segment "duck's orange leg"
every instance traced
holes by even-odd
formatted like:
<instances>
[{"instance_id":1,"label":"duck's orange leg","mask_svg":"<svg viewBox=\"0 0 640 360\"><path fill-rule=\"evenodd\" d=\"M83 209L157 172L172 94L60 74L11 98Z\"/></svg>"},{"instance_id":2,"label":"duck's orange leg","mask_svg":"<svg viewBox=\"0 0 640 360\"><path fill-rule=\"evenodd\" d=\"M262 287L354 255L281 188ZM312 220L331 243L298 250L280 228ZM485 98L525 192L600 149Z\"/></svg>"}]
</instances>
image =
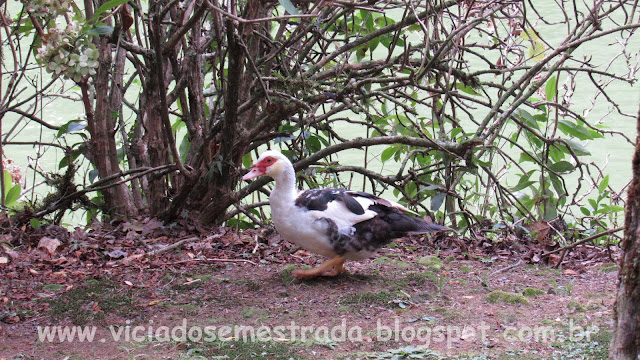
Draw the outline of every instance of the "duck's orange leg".
<instances>
[{"instance_id":1,"label":"duck's orange leg","mask_svg":"<svg viewBox=\"0 0 640 360\"><path fill-rule=\"evenodd\" d=\"M303 279L310 278L318 276L335 276L340 274L346 271L343 265L346 259L342 256L338 256L315 268L307 270L294 270L292 273L293 276L298 279Z\"/></svg>"}]
</instances>

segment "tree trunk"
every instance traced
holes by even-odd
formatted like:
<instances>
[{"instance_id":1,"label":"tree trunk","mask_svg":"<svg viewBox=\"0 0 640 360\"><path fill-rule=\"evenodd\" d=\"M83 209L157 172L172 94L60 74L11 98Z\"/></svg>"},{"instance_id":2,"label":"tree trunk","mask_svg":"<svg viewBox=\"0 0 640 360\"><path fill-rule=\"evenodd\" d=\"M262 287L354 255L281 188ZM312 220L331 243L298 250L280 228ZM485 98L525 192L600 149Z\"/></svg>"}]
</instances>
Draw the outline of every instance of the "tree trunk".
<instances>
[{"instance_id":1,"label":"tree trunk","mask_svg":"<svg viewBox=\"0 0 640 360\"><path fill-rule=\"evenodd\" d=\"M119 162L114 134L116 126L116 122L112 114L118 112L121 98L122 76L112 76L112 46L107 38L100 40L98 45L99 57L99 64L95 77L95 90L96 101L95 110L92 117L88 117L91 138L92 158L101 178L110 176L120 172ZM102 191L106 208L112 219L121 218L137 215L137 210L133 203L131 193L126 184L120 184ZM111 96L108 91L110 79L112 83ZM119 65L124 66L123 60Z\"/></svg>"},{"instance_id":2,"label":"tree trunk","mask_svg":"<svg viewBox=\"0 0 640 360\"><path fill-rule=\"evenodd\" d=\"M209 225L216 223L224 214L227 208L236 201L231 195L238 179L236 164L240 164L248 143L245 136L239 135L240 129L238 115L238 108L245 57L242 49L236 38L235 27L232 21L228 19L227 25L228 59L229 63L228 72L229 80L225 97L225 111L221 129L223 139L220 150L211 163L209 171L214 173L208 192L204 199L208 204L201 213L199 219L202 224ZM239 140L246 140L241 144L236 142Z\"/></svg>"},{"instance_id":3,"label":"tree trunk","mask_svg":"<svg viewBox=\"0 0 640 360\"><path fill-rule=\"evenodd\" d=\"M621 245L623 252L620 262L619 281L616 302L614 306L614 331L610 349L610 359L631 360L638 360L640 352L640 245L638 239L640 228L640 141L640 109L637 118L637 128L638 134L632 166L633 177L628 192L624 238Z\"/></svg>"}]
</instances>

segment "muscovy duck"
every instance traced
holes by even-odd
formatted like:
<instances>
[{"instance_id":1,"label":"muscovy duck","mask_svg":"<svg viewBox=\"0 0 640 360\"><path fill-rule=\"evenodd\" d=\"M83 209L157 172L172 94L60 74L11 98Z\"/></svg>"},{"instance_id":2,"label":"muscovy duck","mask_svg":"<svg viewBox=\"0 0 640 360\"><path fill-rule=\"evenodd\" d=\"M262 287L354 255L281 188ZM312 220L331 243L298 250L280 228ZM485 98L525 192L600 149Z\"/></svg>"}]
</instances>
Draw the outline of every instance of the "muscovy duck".
<instances>
[{"instance_id":1,"label":"muscovy duck","mask_svg":"<svg viewBox=\"0 0 640 360\"><path fill-rule=\"evenodd\" d=\"M335 276L345 271L343 264L347 260L361 260L370 257L381 247L396 239L411 233L422 234L452 229L445 226L429 223L419 218L407 215L406 212L417 214L398 204L367 193L334 188L326 188L297 191L294 167L287 157L277 151L270 150L263 152L251 169L242 179L247 180L263 175L271 176L275 181L275 185L270 194L270 202L272 219L276 229L284 239L310 252L322 255L332 259L311 270L297 270L292 273L298 279L320 276Z\"/></svg>"}]
</instances>

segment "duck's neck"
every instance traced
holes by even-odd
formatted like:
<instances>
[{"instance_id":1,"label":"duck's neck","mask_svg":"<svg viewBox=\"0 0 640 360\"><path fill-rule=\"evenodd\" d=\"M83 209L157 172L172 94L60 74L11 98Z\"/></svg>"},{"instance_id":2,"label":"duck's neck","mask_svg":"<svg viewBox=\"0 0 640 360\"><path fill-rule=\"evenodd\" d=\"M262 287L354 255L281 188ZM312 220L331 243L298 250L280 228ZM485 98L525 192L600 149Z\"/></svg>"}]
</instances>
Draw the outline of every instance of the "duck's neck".
<instances>
[{"instance_id":1,"label":"duck's neck","mask_svg":"<svg viewBox=\"0 0 640 360\"><path fill-rule=\"evenodd\" d=\"M286 206L291 206L294 204L297 193L296 188L296 183L295 172L292 165L289 164L289 166L285 166L281 171L273 175L275 182L275 186L271 193L270 200L272 207L275 205Z\"/></svg>"}]
</instances>

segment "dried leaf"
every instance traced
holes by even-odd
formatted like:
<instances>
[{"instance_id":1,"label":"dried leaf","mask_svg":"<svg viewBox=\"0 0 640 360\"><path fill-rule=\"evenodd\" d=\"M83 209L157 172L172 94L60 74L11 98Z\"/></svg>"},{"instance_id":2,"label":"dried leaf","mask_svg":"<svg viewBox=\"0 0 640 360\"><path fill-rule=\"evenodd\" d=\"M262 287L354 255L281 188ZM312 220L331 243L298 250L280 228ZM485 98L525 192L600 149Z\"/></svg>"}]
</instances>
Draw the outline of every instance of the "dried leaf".
<instances>
[{"instance_id":1,"label":"dried leaf","mask_svg":"<svg viewBox=\"0 0 640 360\"><path fill-rule=\"evenodd\" d=\"M7 316L3 318L2 321L7 324L14 324L19 322L20 320L19 316Z\"/></svg>"},{"instance_id":2,"label":"dried leaf","mask_svg":"<svg viewBox=\"0 0 640 360\"><path fill-rule=\"evenodd\" d=\"M566 269L568 270L565 270L563 274L568 275L578 275L578 272L575 271L570 269Z\"/></svg>"},{"instance_id":3,"label":"dried leaf","mask_svg":"<svg viewBox=\"0 0 640 360\"><path fill-rule=\"evenodd\" d=\"M128 253L124 251L117 249L107 253L108 256L113 259L126 258L128 255Z\"/></svg>"},{"instance_id":4,"label":"dried leaf","mask_svg":"<svg viewBox=\"0 0 640 360\"><path fill-rule=\"evenodd\" d=\"M125 280L124 283L128 286L132 287L134 286L133 283L127 280Z\"/></svg>"},{"instance_id":5,"label":"dried leaf","mask_svg":"<svg viewBox=\"0 0 640 360\"><path fill-rule=\"evenodd\" d=\"M38 249L45 249L49 254L50 255L54 255L58 249L62 244L58 239L54 238L46 237L42 237L39 242L38 245Z\"/></svg>"},{"instance_id":6,"label":"dried leaf","mask_svg":"<svg viewBox=\"0 0 640 360\"><path fill-rule=\"evenodd\" d=\"M4 265L9 263L9 258L5 256L0 256L0 265Z\"/></svg>"},{"instance_id":7,"label":"dried leaf","mask_svg":"<svg viewBox=\"0 0 640 360\"><path fill-rule=\"evenodd\" d=\"M550 225L547 223L542 221L538 221L531 224L525 226L529 231L534 238L540 243L545 243L545 240L549 240L548 236L551 229Z\"/></svg>"}]
</instances>

